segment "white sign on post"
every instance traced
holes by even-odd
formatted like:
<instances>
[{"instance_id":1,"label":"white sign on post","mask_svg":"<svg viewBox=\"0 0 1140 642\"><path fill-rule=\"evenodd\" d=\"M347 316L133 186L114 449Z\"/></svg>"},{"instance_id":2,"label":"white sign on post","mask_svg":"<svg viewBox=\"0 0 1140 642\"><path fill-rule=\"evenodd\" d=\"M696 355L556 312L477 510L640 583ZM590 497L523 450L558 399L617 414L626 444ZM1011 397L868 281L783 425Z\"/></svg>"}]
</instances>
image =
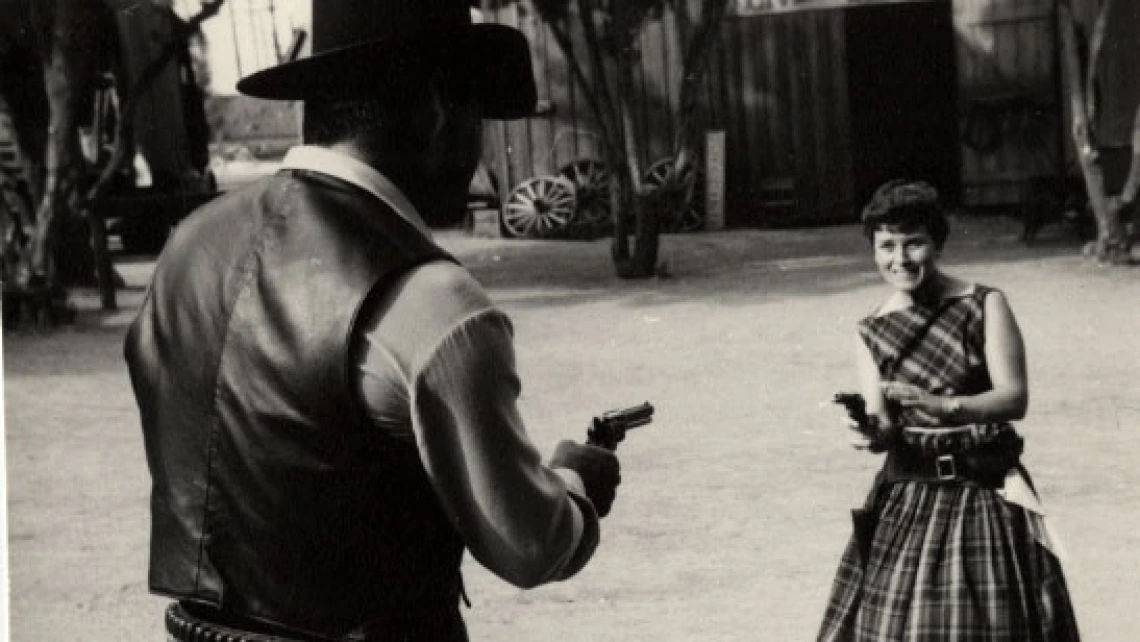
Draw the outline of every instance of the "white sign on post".
<instances>
[{"instance_id":1,"label":"white sign on post","mask_svg":"<svg viewBox=\"0 0 1140 642\"><path fill-rule=\"evenodd\" d=\"M706 132L705 159L705 183L706 187L705 200L705 230L720 230L725 228L725 131L720 130Z\"/></svg>"}]
</instances>

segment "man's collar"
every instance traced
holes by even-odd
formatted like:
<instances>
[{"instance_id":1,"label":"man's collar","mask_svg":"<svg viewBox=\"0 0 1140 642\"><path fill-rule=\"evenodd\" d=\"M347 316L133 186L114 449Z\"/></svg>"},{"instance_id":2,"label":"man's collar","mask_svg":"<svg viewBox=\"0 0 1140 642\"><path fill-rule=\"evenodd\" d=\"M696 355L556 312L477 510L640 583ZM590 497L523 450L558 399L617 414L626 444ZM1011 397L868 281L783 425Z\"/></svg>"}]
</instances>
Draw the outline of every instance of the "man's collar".
<instances>
[{"instance_id":1,"label":"man's collar","mask_svg":"<svg viewBox=\"0 0 1140 642\"><path fill-rule=\"evenodd\" d=\"M387 204L427 238L431 240L431 232L415 208L397 186L371 166L349 155L324 147L309 145L291 147L283 161L281 169L295 169L322 173L350 183L372 194Z\"/></svg>"}]
</instances>

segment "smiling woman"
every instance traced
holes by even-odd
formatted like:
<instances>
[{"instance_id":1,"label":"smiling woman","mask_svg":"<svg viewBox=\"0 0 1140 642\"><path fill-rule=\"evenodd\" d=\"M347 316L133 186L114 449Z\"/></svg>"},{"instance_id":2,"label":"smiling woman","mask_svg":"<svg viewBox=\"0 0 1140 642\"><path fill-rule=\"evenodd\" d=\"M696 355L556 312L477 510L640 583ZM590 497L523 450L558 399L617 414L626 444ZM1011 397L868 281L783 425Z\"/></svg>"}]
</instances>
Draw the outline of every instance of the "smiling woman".
<instances>
[{"instance_id":1,"label":"smiling woman","mask_svg":"<svg viewBox=\"0 0 1140 642\"><path fill-rule=\"evenodd\" d=\"M1023 418L1028 402L1025 350L1017 323L1001 291L982 285L966 282L939 271L937 263L949 233L936 190L923 182L892 181L879 188L863 213L864 229L881 275L894 290L885 303L859 323L855 359L865 411L847 416L855 448L888 453L864 507L855 512L855 532L843 556L818 640L839 642L920 639L933 641L1014 640L1077 641L1079 637L1055 543L1045 522L1043 510L1020 459L1023 441L1010 422Z\"/></svg>"}]
</instances>

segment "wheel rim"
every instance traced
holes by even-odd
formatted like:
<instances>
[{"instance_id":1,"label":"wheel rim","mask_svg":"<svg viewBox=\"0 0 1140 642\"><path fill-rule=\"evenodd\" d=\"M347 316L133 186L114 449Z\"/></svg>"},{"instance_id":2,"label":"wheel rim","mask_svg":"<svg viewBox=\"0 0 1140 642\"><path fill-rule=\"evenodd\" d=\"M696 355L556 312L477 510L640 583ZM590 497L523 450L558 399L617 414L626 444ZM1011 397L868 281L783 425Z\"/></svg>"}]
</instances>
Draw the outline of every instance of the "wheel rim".
<instances>
[{"instance_id":1,"label":"wheel rim","mask_svg":"<svg viewBox=\"0 0 1140 642\"><path fill-rule=\"evenodd\" d=\"M563 177L537 177L525 181L513 189L504 208L503 224L511 234L519 237L542 238L556 233L566 227L574 215L576 206L575 187L569 180Z\"/></svg>"},{"instance_id":2,"label":"wheel rim","mask_svg":"<svg viewBox=\"0 0 1140 642\"><path fill-rule=\"evenodd\" d=\"M605 163L596 160L584 159L572 163L562 168L559 173L573 183L577 202L575 210L575 221L592 225L602 224L611 221L610 189L612 176Z\"/></svg>"},{"instance_id":3,"label":"wheel rim","mask_svg":"<svg viewBox=\"0 0 1140 642\"><path fill-rule=\"evenodd\" d=\"M705 222L705 214L703 204L704 178L702 171L691 162L683 167L680 179L674 179L674 158L668 157L654 162L645 173L644 182L652 188L659 188L675 180L685 185L686 206L682 211L673 213L666 227L685 232L701 229Z\"/></svg>"}]
</instances>

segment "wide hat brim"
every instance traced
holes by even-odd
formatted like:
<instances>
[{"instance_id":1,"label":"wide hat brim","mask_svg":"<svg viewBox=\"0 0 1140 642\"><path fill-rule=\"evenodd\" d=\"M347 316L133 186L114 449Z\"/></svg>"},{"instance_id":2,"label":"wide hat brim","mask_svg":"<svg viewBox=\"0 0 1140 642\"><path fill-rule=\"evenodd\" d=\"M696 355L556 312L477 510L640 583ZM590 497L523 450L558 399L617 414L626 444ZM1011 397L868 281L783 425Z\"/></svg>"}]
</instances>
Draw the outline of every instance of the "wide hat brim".
<instances>
[{"instance_id":1,"label":"wide hat brim","mask_svg":"<svg viewBox=\"0 0 1140 642\"><path fill-rule=\"evenodd\" d=\"M479 23L425 31L399 38L377 39L326 51L259 71L239 80L237 90L252 97L275 100L339 100L368 98L397 90L425 66L442 65L468 80L480 101L483 118L506 120L522 118L533 114L537 98L528 43L518 30L503 25Z\"/></svg>"}]
</instances>

